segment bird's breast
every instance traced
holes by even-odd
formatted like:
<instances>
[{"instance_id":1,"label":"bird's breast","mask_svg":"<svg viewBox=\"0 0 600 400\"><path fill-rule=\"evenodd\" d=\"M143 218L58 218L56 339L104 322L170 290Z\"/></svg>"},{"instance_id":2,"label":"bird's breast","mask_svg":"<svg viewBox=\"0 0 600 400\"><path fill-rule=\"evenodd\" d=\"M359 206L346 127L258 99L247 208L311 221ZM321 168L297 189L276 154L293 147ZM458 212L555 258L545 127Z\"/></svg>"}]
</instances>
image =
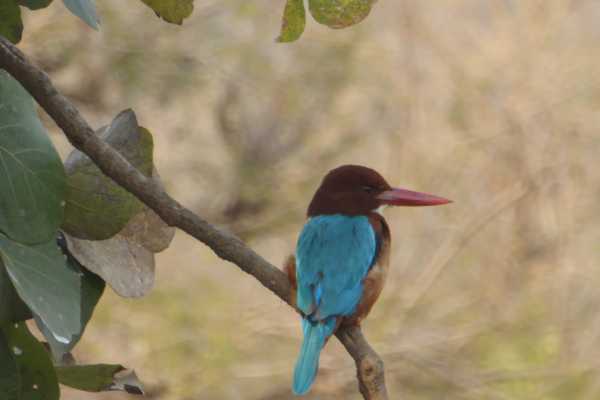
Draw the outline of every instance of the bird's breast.
<instances>
[{"instance_id":1,"label":"bird's breast","mask_svg":"<svg viewBox=\"0 0 600 400\"><path fill-rule=\"evenodd\" d=\"M373 213L369 216L369 220L378 238L379 244L378 252L374 263L363 282L363 295L355 313L351 316L344 319L343 324L358 325L369 313L382 292L387 276L389 269L389 263L391 243L391 238L389 228L385 220L381 215Z\"/></svg>"}]
</instances>

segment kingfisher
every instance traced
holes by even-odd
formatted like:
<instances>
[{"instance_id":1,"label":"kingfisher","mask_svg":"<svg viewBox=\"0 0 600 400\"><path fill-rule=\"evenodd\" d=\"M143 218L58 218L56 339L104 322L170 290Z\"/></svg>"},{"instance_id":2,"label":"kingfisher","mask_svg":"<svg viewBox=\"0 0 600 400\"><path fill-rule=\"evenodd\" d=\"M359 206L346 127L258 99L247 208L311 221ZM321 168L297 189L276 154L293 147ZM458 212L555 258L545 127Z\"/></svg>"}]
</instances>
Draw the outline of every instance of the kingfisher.
<instances>
[{"instance_id":1,"label":"kingfisher","mask_svg":"<svg viewBox=\"0 0 600 400\"><path fill-rule=\"evenodd\" d=\"M367 167L356 165L343 165L328 172L311 200L307 212L307 220L298 238L295 254L286 262L285 269L292 288L292 299L302 315L303 341L295 367L292 387L294 394L301 395L308 392L317 374L320 352L330 337L341 325L359 325L368 314L383 289L389 267L391 236L389 228L382 211L388 206L430 206L448 204L450 200L429 194L391 187L379 173Z\"/></svg>"}]
</instances>

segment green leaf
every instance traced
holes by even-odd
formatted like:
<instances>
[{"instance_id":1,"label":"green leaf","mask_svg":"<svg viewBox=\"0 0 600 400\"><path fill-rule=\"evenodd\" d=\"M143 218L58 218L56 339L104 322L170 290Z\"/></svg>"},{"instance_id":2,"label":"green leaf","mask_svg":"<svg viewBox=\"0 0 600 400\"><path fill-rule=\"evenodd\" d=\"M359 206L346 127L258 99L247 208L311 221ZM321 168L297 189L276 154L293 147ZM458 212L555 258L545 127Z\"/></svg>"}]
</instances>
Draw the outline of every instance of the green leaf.
<instances>
[{"instance_id":1,"label":"green leaf","mask_svg":"<svg viewBox=\"0 0 600 400\"><path fill-rule=\"evenodd\" d=\"M5 70L0 70L0 189L0 230L14 240L29 244L46 242L52 240L64 216L64 201L66 189L65 172L61 161L38 118L34 102L30 95Z\"/></svg>"},{"instance_id":2,"label":"green leaf","mask_svg":"<svg viewBox=\"0 0 600 400\"><path fill-rule=\"evenodd\" d=\"M8 324L3 326L1 330L6 338L7 343L9 348L12 352L17 365L20 378L20 386L21 394L20 399L27 400L58 400L60 393L58 383L57 376L48 353L42 344L33 337L27 328L26 324L22 322L17 324Z\"/></svg>"},{"instance_id":3,"label":"green leaf","mask_svg":"<svg viewBox=\"0 0 600 400\"><path fill-rule=\"evenodd\" d=\"M133 371L128 371L121 365L97 364L93 365L56 366L56 370L60 383L80 390L92 392L97 392L113 390L122 390L132 394L143 394L143 388L141 383Z\"/></svg>"},{"instance_id":4,"label":"green leaf","mask_svg":"<svg viewBox=\"0 0 600 400\"><path fill-rule=\"evenodd\" d=\"M81 19L87 24L94 29L98 30L100 21L96 11L95 2L94 0L63 0L63 2L68 9L75 15Z\"/></svg>"},{"instance_id":5,"label":"green leaf","mask_svg":"<svg viewBox=\"0 0 600 400\"><path fill-rule=\"evenodd\" d=\"M107 390L114 384L114 376L119 372L126 369L121 365L97 364L93 365L56 366L56 370L58 377L60 383L84 391L97 392Z\"/></svg>"},{"instance_id":6,"label":"green leaf","mask_svg":"<svg viewBox=\"0 0 600 400\"><path fill-rule=\"evenodd\" d=\"M67 257L67 265L80 276L81 282L81 322L82 328L80 332L73 336L72 340L68 343L64 343L56 340L47 327L40 318L36 316L35 320L38 327L47 339L49 345L56 360L62 360L63 356L70 352L79 341L93 313L94 309L102 295L105 287L105 282L97 275L84 268L69 252L64 237L61 237L58 242L63 252Z\"/></svg>"},{"instance_id":7,"label":"green leaf","mask_svg":"<svg viewBox=\"0 0 600 400\"><path fill-rule=\"evenodd\" d=\"M304 4L304 0L287 0L284 11L280 36L276 40L280 42L292 42L298 39L302 34L305 28L306 18Z\"/></svg>"},{"instance_id":8,"label":"green leaf","mask_svg":"<svg viewBox=\"0 0 600 400\"><path fill-rule=\"evenodd\" d=\"M47 243L27 246L11 240L0 234L0 254L9 276L19 295L32 311L41 318L44 323L51 331L54 338L65 343L70 342L71 338L80 333L82 328L81 317L81 278L79 274L68 267L64 256L58 248L54 239Z\"/></svg>"},{"instance_id":9,"label":"green leaf","mask_svg":"<svg viewBox=\"0 0 600 400\"><path fill-rule=\"evenodd\" d=\"M18 0L19 4L28 8L32 10L35 10L44 8L48 6L52 1L53 0Z\"/></svg>"},{"instance_id":10,"label":"green leaf","mask_svg":"<svg viewBox=\"0 0 600 400\"><path fill-rule=\"evenodd\" d=\"M0 328L0 392L5 400L19 400L21 393L20 389L21 387L21 383L17 365L13 351L9 346L8 342L2 330Z\"/></svg>"},{"instance_id":11,"label":"green leaf","mask_svg":"<svg viewBox=\"0 0 600 400\"><path fill-rule=\"evenodd\" d=\"M181 25L184 19L191 15L193 8L193 0L140 0L155 11L156 15L168 22Z\"/></svg>"},{"instance_id":12,"label":"green leaf","mask_svg":"<svg viewBox=\"0 0 600 400\"><path fill-rule=\"evenodd\" d=\"M361 22L370 13L372 5L378 0L309 0L309 9L313 17L318 23L323 24L331 28L344 28Z\"/></svg>"},{"instance_id":13,"label":"green leaf","mask_svg":"<svg viewBox=\"0 0 600 400\"><path fill-rule=\"evenodd\" d=\"M26 320L32 317L31 311L28 308L18 295L11 281L0 258L0 324L15 322Z\"/></svg>"},{"instance_id":14,"label":"green leaf","mask_svg":"<svg viewBox=\"0 0 600 400\"><path fill-rule=\"evenodd\" d=\"M21 17L21 12L19 7L15 0L2 0L0 3L0 34L15 44L21 40L23 28Z\"/></svg>"},{"instance_id":15,"label":"green leaf","mask_svg":"<svg viewBox=\"0 0 600 400\"><path fill-rule=\"evenodd\" d=\"M64 231L75 237L91 240L102 240L112 237L122 229L134 215L142 210L143 204L131 194L102 173L100 169L84 154L76 150L70 154L65 163L68 184L67 203L65 213L65 219L62 227ZM152 135L146 130L138 126L135 114L130 109L118 114L109 127L100 129L98 133L101 138L128 159L130 163L147 176L151 176L152 170L152 156L153 146Z\"/></svg>"}]
</instances>

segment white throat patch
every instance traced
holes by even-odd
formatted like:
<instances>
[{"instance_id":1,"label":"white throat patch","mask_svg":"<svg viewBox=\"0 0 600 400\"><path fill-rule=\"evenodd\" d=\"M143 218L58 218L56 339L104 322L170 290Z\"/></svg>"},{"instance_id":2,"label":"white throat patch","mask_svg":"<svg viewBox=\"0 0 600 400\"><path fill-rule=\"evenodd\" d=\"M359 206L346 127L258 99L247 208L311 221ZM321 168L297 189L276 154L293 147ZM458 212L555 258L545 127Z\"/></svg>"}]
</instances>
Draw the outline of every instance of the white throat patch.
<instances>
[{"instance_id":1,"label":"white throat patch","mask_svg":"<svg viewBox=\"0 0 600 400\"><path fill-rule=\"evenodd\" d=\"M377 208L373 210L376 213L384 217L383 212L387 207L389 205L382 204L384 205L381 205Z\"/></svg>"}]
</instances>

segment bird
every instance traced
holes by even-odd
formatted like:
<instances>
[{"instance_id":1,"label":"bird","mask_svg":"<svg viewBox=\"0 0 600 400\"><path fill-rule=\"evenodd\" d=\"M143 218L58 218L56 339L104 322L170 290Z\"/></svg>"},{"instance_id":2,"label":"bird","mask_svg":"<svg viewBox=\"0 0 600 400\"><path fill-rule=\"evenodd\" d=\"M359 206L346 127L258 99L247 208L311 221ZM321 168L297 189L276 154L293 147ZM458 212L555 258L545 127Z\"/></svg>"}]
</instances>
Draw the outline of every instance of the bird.
<instances>
[{"instance_id":1,"label":"bird","mask_svg":"<svg viewBox=\"0 0 600 400\"><path fill-rule=\"evenodd\" d=\"M321 349L341 325L359 325L368 314L382 291L388 271L391 241L390 230L382 211L388 206L431 206L447 204L452 201L442 197L393 187L375 170L361 165L343 165L328 172L322 180L308 207L306 221L299 235L294 255L289 257L284 266L291 288L291 301L301 313L303 340L294 371L292 390L295 395L303 395L309 391L317 374Z\"/></svg>"}]
</instances>

